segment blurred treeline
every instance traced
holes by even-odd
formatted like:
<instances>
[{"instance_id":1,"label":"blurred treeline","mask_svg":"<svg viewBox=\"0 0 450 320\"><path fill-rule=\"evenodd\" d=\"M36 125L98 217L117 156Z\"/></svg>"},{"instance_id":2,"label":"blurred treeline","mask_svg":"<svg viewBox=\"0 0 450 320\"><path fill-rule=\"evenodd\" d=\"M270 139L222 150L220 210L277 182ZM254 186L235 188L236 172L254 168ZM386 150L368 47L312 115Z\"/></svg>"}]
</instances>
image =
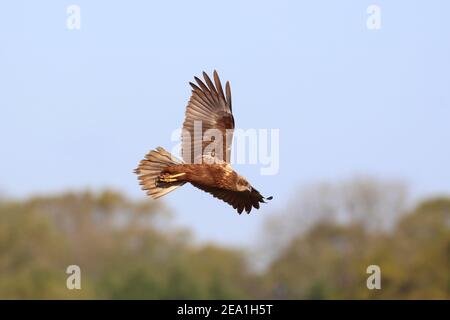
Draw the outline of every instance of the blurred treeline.
<instances>
[{"instance_id":1,"label":"blurred treeline","mask_svg":"<svg viewBox=\"0 0 450 320\"><path fill-rule=\"evenodd\" d=\"M83 298L92 299L167 299L171 298L204 299L282 298L289 299L321 299L400 298L450 299L450 197L427 199L408 210L404 189L400 184L363 179L332 185L323 184L298 191L282 212L268 212L267 227L261 231L261 243L254 248L233 249L214 245L197 245L188 231L174 227L170 222L171 212L159 201L133 201L116 192L78 192L20 200L0 199L0 298L51 299ZM380 266L382 275L381 290L368 290L366 286L366 267L374 264ZM65 269L73 263L81 267L81 290L67 290Z\"/></svg>"}]
</instances>

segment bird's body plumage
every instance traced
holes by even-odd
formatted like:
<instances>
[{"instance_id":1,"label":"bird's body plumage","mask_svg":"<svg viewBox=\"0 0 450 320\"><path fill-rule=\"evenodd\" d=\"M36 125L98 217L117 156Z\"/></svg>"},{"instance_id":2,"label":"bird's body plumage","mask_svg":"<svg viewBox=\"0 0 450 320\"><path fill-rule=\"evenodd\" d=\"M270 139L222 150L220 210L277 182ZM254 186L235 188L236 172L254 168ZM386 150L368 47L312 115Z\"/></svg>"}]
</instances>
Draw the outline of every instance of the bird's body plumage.
<instances>
[{"instance_id":1,"label":"bird's body plumage","mask_svg":"<svg viewBox=\"0 0 450 320\"><path fill-rule=\"evenodd\" d=\"M162 172L163 176L166 173L173 175L181 173L185 173L185 175L178 177L179 181L183 181L197 184L212 185L222 188L232 190L236 184L236 180L238 179L238 175L228 164L182 164L168 167Z\"/></svg>"}]
</instances>

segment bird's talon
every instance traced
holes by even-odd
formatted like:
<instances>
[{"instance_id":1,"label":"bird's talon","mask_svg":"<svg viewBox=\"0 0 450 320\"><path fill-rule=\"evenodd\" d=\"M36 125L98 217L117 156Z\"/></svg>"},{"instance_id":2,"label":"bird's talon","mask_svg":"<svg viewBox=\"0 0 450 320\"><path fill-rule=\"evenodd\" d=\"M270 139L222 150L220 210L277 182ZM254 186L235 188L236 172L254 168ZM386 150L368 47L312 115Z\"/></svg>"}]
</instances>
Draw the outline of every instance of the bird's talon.
<instances>
[{"instance_id":1,"label":"bird's talon","mask_svg":"<svg viewBox=\"0 0 450 320\"><path fill-rule=\"evenodd\" d=\"M178 173L180 174L168 175L164 175L159 177L158 181L166 183L175 182L179 180L175 178L185 175L185 173Z\"/></svg>"},{"instance_id":2,"label":"bird's talon","mask_svg":"<svg viewBox=\"0 0 450 320\"><path fill-rule=\"evenodd\" d=\"M185 175L185 173L180 173L173 175L169 176L169 178L175 178Z\"/></svg>"}]
</instances>

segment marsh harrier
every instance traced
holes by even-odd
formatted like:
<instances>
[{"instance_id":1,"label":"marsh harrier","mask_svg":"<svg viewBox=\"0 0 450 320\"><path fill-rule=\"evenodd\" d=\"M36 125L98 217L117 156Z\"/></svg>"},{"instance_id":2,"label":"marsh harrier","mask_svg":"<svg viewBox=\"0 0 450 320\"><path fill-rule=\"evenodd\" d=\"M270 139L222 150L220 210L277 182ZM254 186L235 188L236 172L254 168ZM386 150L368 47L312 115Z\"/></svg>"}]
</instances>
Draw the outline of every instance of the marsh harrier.
<instances>
[{"instance_id":1,"label":"marsh harrier","mask_svg":"<svg viewBox=\"0 0 450 320\"><path fill-rule=\"evenodd\" d=\"M241 214L244 209L248 214L253 207L259 209L261 203L272 199L272 197L265 198L243 177L234 171L230 164L231 144L235 124L232 111L231 91L229 81L226 84L224 93L217 71L214 71L214 84L204 71L203 74L205 82L195 77L196 84L190 82L192 93L185 112L185 119L183 124L181 150L183 161L177 159L161 147L149 152L141 162L135 172L138 176L142 189L147 191L148 195L155 199L159 198L187 183L189 183L198 188L229 204Z\"/></svg>"}]
</instances>

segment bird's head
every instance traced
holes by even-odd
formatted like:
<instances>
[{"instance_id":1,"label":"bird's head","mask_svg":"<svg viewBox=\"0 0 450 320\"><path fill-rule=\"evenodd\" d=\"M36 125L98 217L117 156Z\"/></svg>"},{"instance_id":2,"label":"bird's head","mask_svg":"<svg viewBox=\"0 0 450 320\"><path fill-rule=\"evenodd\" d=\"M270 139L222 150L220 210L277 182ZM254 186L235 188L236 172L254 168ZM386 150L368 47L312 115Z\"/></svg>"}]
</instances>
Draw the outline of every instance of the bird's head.
<instances>
[{"instance_id":1,"label":"bird's head","mask_svg":"<svg viewBox=\"0 0 450 320\"><path fill-rule=\"evenodd\" d=\"M237 179L236 186L237 191L243 192L246 191L252 191L252 187L248 182L247 180L242 177L240 177Z\"/></svg>"}]
</instances>

